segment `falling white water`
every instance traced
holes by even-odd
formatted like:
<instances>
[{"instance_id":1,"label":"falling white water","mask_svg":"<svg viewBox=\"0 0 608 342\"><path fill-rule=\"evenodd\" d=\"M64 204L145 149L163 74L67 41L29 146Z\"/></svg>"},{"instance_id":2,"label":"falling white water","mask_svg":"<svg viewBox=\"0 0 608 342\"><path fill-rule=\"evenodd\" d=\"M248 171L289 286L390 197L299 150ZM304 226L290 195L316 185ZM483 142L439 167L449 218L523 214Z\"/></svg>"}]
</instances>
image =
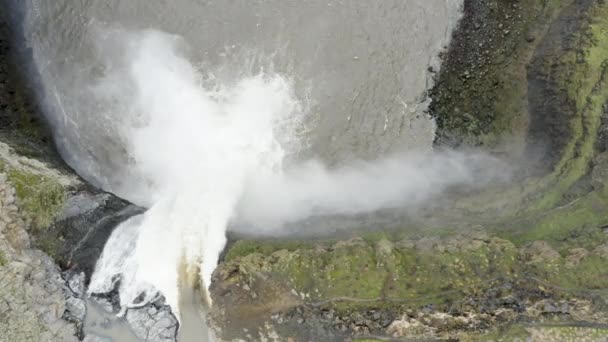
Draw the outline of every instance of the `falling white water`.
<instances>
[{"instance_id":1,"label":"falling white water","mask_svg":"<svg viewBox=\"0 0 608 342\"><path fill-rule=\"evenodd\" d=\"M276 174L282 170L282 161L285 154L281 139L299 117L300 109L287 80L276 75L259 75L244 79L231 86L206 89L201 85L197 70L175 51L174 37L156 32L147 32L131 43L131 52L135 51L123 72L132 89L125 112L133 116L121 130L133 172L139 179L132 180L146 185L117 190L123 197L136 199L150 208L143 216L133 218L119 226L108 240L91 281L89 292L107 292L114 286L113 281L120 279L120 305L127 306L151 300L159 290L165 297L169 305L177 312L179 268L181 264L199 266L204 286L210 285L211 274L225 243L225 232L243 190L248 176ZM142 188L144 194L127 192ZM103 80L96 90L105 86ZM105 80L115 82L115 76ZM145 292L145 298L136 298Z\"/></svg>"}]
</instances>

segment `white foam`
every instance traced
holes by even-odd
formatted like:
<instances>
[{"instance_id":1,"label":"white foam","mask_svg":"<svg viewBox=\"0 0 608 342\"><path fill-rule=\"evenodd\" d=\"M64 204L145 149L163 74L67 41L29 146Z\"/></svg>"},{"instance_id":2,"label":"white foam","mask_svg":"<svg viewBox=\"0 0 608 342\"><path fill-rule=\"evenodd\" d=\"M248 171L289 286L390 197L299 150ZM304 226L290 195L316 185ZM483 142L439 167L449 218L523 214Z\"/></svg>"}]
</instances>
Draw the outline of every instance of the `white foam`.
<instances>
[{"instance_id":1,"label":"white foam","mask_svg":"<svg viewBox=\"0 0 608 342\"><path fill-rule=\"evenodd\" d=\"M131 105L126 112L134 115L122 131L133 172L139 178L132 181L148 185L115 190L125 198L137 201L150 208L142 217L129 220L116 229L107 243L92 278L89 292L103 292L109 290L118 275L121 279L120 291L121 305L135 305L137 297L143 292L147 294L143 301L151 299L158 289L177 312L178 294L178 270L182 262L200 265L202 281L206 287L210 284L211 275L226 241L225 232L249 175L280 173L285 152L275 133L299 115L299 107L287 80L277 75L259 75L243 79L232 86L207 89L202 87L196 70L176 52L170 36L156 32L147 32L131 43L133 55L123 72L133 91L130 95ZM134 189L143 189L142 193L132 192ZM115 76L106 79L116 82Z\"/></svg>"}]
</instances>

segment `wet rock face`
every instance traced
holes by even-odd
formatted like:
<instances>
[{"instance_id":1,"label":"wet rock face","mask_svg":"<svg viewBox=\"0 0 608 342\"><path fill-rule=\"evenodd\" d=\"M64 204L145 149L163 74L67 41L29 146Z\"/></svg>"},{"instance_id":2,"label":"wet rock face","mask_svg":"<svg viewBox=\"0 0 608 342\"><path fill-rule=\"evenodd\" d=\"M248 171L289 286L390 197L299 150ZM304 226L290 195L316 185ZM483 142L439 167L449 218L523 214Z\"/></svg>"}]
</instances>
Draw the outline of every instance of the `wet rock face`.
<instances>
[{"instance_id":1,"label":"wet rock face","mask_svg":"<svg viewBox=\"0 0 608 342\"><path fill-rule=\"evenodd\" d=\"M549 166L558 162L561 157L562 152L572 135L570 122L580 110L568 95L568 89L562 83L560 70L565 64L557 58L552 57L562 55L564 50L576 50L581 43L578 37L581 33L583 23L580 19L596 1L590 0L577 0L565 9L560 17L551 24L544 37L535 50L527 70L529 116L528 153L534 158L546 161ZM582 63L584 53L581 49L579 58L578 62ZM546 64L554 63L550 66Z\"/></svg>"},{"instance_id":2,"label":"wet rock face","mask_svg":"<svg viewBox=\"0 0 608 342\"><path fill-rule=\"evenodd\" d=\"M63 287L66 304L66 309L63 316L64 319L72 323L77 327L80 337L82 337L82 329L87 310L85 299L85 274L82 272L72 272L68 271L61 274L64 281L64 285Z\"/></svg>"},{"instance_id":3,"label":"wet rock face","mask_svg":"<svg viewBox=\"0 0 608 342\"><path fill-rule=\"evenodd\" d=\"M8 39L9 29L5 16L8 12L0 9L0 280L0 341L76 341L83 338L89 341L109 341L105 338L91 335L84 336L83 325L87 310L85 301L86 285L106 241L115 226L123 220L143 210L113 196L86 185L63 164L52 144L49 132L37 116L31 94L15 71L27 67L22 63L13 66L11 58L15 52ZM150 325L163 332L151 314L150 323L140 318L140 325ZM56 261L62 268L70 270L61 273Z\"/></svg>"},{"instance_id":4,"label":"wet rock face","mask_svg":"<svg viewBox=\"0 0 608 342\"><path fill-rule=\"evenodd\" d=\"M18 25L13 25L13 20L21 13L4 1L0 6L0 133L1 141L9 143L19 150L20 154L29 156L41 160L62 164L61 158L54 147L51 132L42 117L34 98L35 90L31 79L26 79L29 75L33 74L31 69L32 63L28 63L32 58L31 52L22 45L22 39L13 39L19 35Z\"/></svg>"},{"instance_id":5,"label":"wet rock face","mask_svg":"<svg viewBox=\"0 0 608 342\"><path fill-rule=\"evenodd\" d=\"M59 263L61 267L73 270L85 272L87 285L96 263L103 250L105 243L116 226L133 215L142 213L143 209L135 206L110 194L102 192L98 190L86 188L68 196L64 208L52 225L37 235L36 245L48 251ZM49 241L61 242L49 246Z\"/></svg>"},{"instance_id":6,"label":"wet rock face","mask_svg":"<svg viewBox=\"0 0 608 342\"><path fill-rule=\"evenodd\" d=\"M0 327L0 333L13 337L15 341L51 341L55 340L68 341L84 337L83 324L87 311L85 300L87 278L92 270L107 238L116 224L126 215L141 211L110 195L85 186L72 176L64 174L41 163L18 155L5 144L0 143L0 161L2 168L0 174L1 192L0 237L1 277L4 281L0 294L6 306L3 310L6 319ZM47 195L47 186L53 189L59 189L62 200L58 203L62 209L47 210L54 207L44 204L50 199ZM32 249L33 246L41 246L71 268L61 274L54 260L39 250ZM47 226L42 226L33 217L40 218L42 214L54 222ZM68 262L73 258L84 261L80 264ZM57 234L68 231L64 238ZM14 188L12 184L21 184L21 188ZM31 187L36 191L23 191ZM34 236L32 243L28 232ZM28 207L28 203L36 204Z\"/></svg>"},{"instance_id":7,"label":"wet rock face","mask_svg":"<svg viewBox=\"0 0 608 342\"><path fill-rule=\"evenodd\" d=\"M6 174L6 180L15 186L15 199L19 206L32 240L32 246L42 250L55 259L63 269L79 270L85 273L87 283L107 240L115 227L121 222L134 215L142 213L142 209L114 196L87 185L72 173L51 167L37 160L24 157L16 153L14 149L0 141L0 170Z\"/></svg>"},{"instance_id":8,"label":"wet rock face","mask_svg":"<svg viewBox=\"0 0 608 342\"><path fill-rule=\"evenodd\" d=\"M146 341L163 342L169 342L176 341L178 328L178 322L168 306L164 305L151 304L140 308L132 309L128 309L126 315L126 320L132 328L136 336L142 340Z\"/></svg>"},{"instance_id":9,"label":"wet rock face","mask_svg":"<svg viewBox=\"0 0 608 342\"><path fill-rule=\"evenodd\" d=\"M318 308L303 306L288 311L284 313L277 313L272 315L265 326L267 332L270 326L282 336L288 336L293 335L296 340L301 339L307 341L340 341L347 340L354 336L367 336L376 335L380 332L384 332L394 320L398 317L398 312L378 309L360 310L355 312L347 313L331 308ZM264 329L259 333L264 334ZM296 331L300 332L297 334L293 333Z\"/></svg>"},{"instance_id":10,"label":"wet rock face","mask_svg":"<svg viewBox=\"0 0 608 342\"><path fill-rule=\"evenodd\" d=\"M430 92L433 101L430 107L431 115L436 118L438 127L436 143L440 145L456 146L465 145L482 146L513 156L524 153L541 160L543 165L552 165L560 159L561 151L571 135L569 122L575 115L575 109L567 91L562 85L556 86L555 70L561 67L560 62L552 64L546 60L563 54L563 50L576 49L574 37L579 34L580 16L594 1L565 1L559 0L533 1L466 0L464 7L464 16L444 57L444 66L437 77L436 85Z\"/></svg>"},{"instance_id":11,"label":"wet rock face","mask_svg":"<svg viewBox=\"0 0 608 342\"><path fill-rule=\"evenodd\" d=\"M6 145L2 142L0 161L0 334L1 341L77 341L77 327L64 319L64 314L69 305L65 299L65 283L61 277L59 269L51 258L40 251L31 248L29 231L33 220L24 213L29 209L39 208L32 201L24 203L23 193L45 193L44 188L34 186L37 182L30 184L35 191L23 191L26 187L16 188L16 181L26 179L14 166L19 163L18 158L12 158ZM8 62L13 52L8 40L9 30L6 16L9 12L0 7L0 136L2 141L22 142L22 151L34 154L50 150L48 137L35 129L18 132L16 128L22 128L31 124L35 125L36 119L25 115L30 106L19 89L20 82L14 75L15 66ZM43 141L48 145L40 150L36 147L39 141ZM39 164L33 163L31 169L38 169ZM29 198L41 199L45 196L33 196ZM35 180L47 179L45 175Z\"/></svg>"},{"instance_id":12,"label":"wet rock face","mask_svg":"<svg viewBox=\"0 0 608 342\"><path fill-rule=\"evenodd\" d=\"M442 145L458 146L462 144L475 145L494 142L497 138L493 135L503 127L497 127L519 114L520 104L503 106L525 93L525 81L519 86L520 79L512 69L519 69L523 71L527 52L533 48L537 40L533 30L534 25L542 26L551 6L543 7L540 2L526 1L466 0L464 4L464 16L455 32L450 47L443 56L444 66L437 77L437 83L430 93L432 100L430 111L437 121L438 128L436 143Z\"/></svg>"}]
</instances>

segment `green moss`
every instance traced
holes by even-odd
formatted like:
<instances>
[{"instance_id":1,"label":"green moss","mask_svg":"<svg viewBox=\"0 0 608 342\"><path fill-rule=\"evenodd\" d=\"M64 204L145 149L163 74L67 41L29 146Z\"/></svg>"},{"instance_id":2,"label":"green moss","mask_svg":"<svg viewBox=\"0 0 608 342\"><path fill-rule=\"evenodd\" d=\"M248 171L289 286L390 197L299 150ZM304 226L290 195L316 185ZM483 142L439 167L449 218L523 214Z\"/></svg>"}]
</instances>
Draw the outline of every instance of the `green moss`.
<instances>
[{"instance_id":1,"label":"green moss","mask_svg":"<svg viewBox=\"0 0 608 342\"><path fill-rule=\"evenodd\" d=\"M569 270L562 264L558 271L551 274L547 277L547 281L551 284L565 288L574 290L578 289L585 290L605 290L608 283L608 261L598 256L591 255L585 258L579 263L576 266L576 270Z\"/></svg>"},{"instance_id":2,"label":"green moss","mask_svg":"<svg viewBox=\"0 0 608 342\"><path fill-rule=\"evenodd\" d=\"M7 262L7 260L4 252L0 250L0 266L5 266Z\"/></svg>"},{"instance_id":3,"label":"green moss","mask_svg":"<svg viewBox=\"0 0 608 342\"><path fill-rule=\"evenodd\" d=\"M576 237L582 232L587 235L599 226L608 223L606 189L596 189L587 195L578 193L574 199L568 196L572 188L591 171L592 161L596 154L595 150L604 104L608 103L608 14L608 7L596 4L589 9L582 21L580 32L573 36L570 43L573 47L560 52L546 55L540 68L547 68L544 72L557 89L564 92L573 108L574 115L570 121L570 136L559 161L554 167L554 171L545 177L528 179L518 185L504 189L491 189L481 194L460 200L456 208L470 213L469 217L478 217L490 230L494 226L508 228L500 234L518 244L540 239L559 241L571 237Z\"/></svg>"},{"instance_id":4,"label":"green moss","mask_svg":"<svg viewBox=\"0 0 608 342\"><path fill-rule=\"evenodd\" d=\"M293 252L289 252L285 250L273 253L270 257L272 264L271 272L283 279L288 279L298 293L303 293L316 300L322 300L334 297L350 297L362 299L376 299L380 297L388 273L386 269L377 263L375 252L373 247L361 241L350 243L344 243L333 246L331 251L318 249L303 249Z\"/></svg>"},{"instance_id":5,"label":"green moss","mask_svg":"<svg viewBox=\"0 0 608 342\"><path fill-rule=\"evenodd\" d=\"M437 118L438 128L438 141L448 143L452 140L469 145L477 145L482 144L488 147L498 147L503 141L508 140L510 148L514 147L514 140L521 149L526 129L527 104L525 100L527 91L526 66L532 55L539 40L532 42L528 41L528 36L542 36L554 19L560 14L561 10L570 4L572 0L527 0L518 2L517 6L501 1L487 5L491 8L489 12L484 12L484 8L472 12L473 17L478 14L483 16L476 19L485 23L480 27L473 27L473 20L461 28L453 43L459 47L447 55L447 63L440 72L435 88L431 92L432 99L431 114Z\"/></svg>"},{"instance_id":6,"label":"green moss","mask_svg":"<svg viewBox=\"0 0 608 342\"><path fill-rule=\"evenodd\" d=\"M603 112L603 105L608 102L608 89L606 85L608 70L608 7L601 4L593 4L584 15L579 16L580 29L570 37L568 41L551 53L540 54L532 67L538 68L555 91L564 94L564 103L572 107L573 117L564 118L566 125L570 125L568 140L561 152L561 157L550 174L541 178L531 178L509 188L493 189L460 201L454 206L484 220L505 221L516 221L521 218L537 216L569 200L566 195L591 169L591 162L596 153L595 146ZM526 100L527 86L526 69L536 45L525 40L509 43L511 38L506 38L504 49L514 52L504 63L499 57L495 65L485 68L455 64L455 69L446 68L440 75L438 86L435 110L441 135L442 130L456 130L461 135L488 146L494 146L504 135L514 138L507 145L510 151L515 150L523 143L528 126L519 122L529 115ZM532 32L536 36L543 36L553 21L572 1L530 1L521 2L523 32ZM489 132L469 132L461 119L468 116L473 126L487 126L484 120L492 123ZM461 73L463 68L472 73L471 79L463 80ZM479 54L476 46L472 46L470 53ZM476 58L461 58L460 60L476 60ZM493 18L498 12L488 15ZM505 52L496 50L499 55Z\"/></svg>"},{"instance_id":7,"label":"green moss","mask_svg":"<svg viewBox=\"0 0 608 342\"><path fill-rule=\"evenodd\" d=\"M8 179L14 186L20 207L28 218L32 220L33 227L42 228L49 226L58 213L63 208L66 198L66 189L59 183L50 177L36 174L15 168L9 167L5 164L1 162L0 169L7 173Z\"/></svg>"},{"instance_id":8,"label":"green moss","mask_svg":"<svg viewBox=\"0 0 608 342\"><path fill-rule=\"evenodd\" d=\"M606 237L599 228L608 223L608 199L597 192L593 192L567 205L553 209L537 215L527 217L509 222L502 231L501 235L518 245L535 240L546 240L558 242L570 241L582 247L586 247L585 239L595 241L601 241Z\"/></svg>"},{"instance_id":9,"label":"green moss","mask_svg":"<svg viewBox=\"0 0 608 342\"><path fill-rule=\"evenodd\" d=\"M264 255L268 255L276 251L285 249L290 251L303 248L311 248L314 244L314 242L302 240L239 240L232 245L229 250L224 259L229 261L242 256L257 253Z\"/></svg>"},{"instance_id":10,"label":"green moss","mask_svg":"<svg viewBox=\"0 0 608 342\"><path fill-rule=\"evenodd\" d=\"M487 244L472 240L470 248L464 248L460 246L450 246L440 247L427 251L420 251L414 248L395 248L390 255L384 257L383 265L387 268L389 276L385 280L383 296L391 300L410 300L414 302L420 299L430 302L441 301L446 295L453 298L471 289L496 278L509 276L513 273L517 255L517 251L514 246L507 242L496 239Z\"/></svg>"},{"instance_id":11,"label":"green moss","mask_svg":"<svg viewBox=\"0 0 608 342\"><path fill-rule=\"evenodd\" d=\"M441 305L489 290L498 282L525 280L526 285L535 288L535 284L550 288L557 293L572 294L588 293L605 289L608 276L608 258L589 252L573 265L568 256L568 250L564 249L562 255L548 261L539 254L540 262L526 261L522 250L509 241L493 237L482 240L466 238L449 238L441 240L433 240L427 244L420 242L414 246L408 243L403 244L382 240L372 243L359 239L319 247L291 250L281 250L265 255L257 253L237 257L221 265L220 269L239 269L234 275L223 283L235 285L243 282L251 284L252 288L268 286L273 283L276 288L287 287L301 300L325 306L330 306L341 312L373 308L417 308L425 303ZM589 251L600 244L600 240L589 244Z\"/></svg>"},{"instance_id":12,"label":"green moss","mask_svg":"<svg viewBox=\"0 0 608 342\"><path fill-rule=\"evenodd\" d=\"M606 84L608 69L608 7L599 5L592 7L588 14L589 24L578 37L578 41L575 45L581 48L563 55L558 61L551 61L562 66L559 73L553 75L559 84L560 88L566 90L569 98L573 101L577 116L571 121L571 131L572 137L565 148L561 159L554 172L548 179L556 179L547 194L535 205L535 209L546 209L552 207L560 201L564 193L577 181L589 171L589 164L595 153L595 145L603 111L603 106L608 100L608 88Z\"/></svg>"},{"instance_id":13,"label":"green moss","mask_svg":"<svg viewBox=\"0 0 608 342\"><path fill-rule=\"evenodd\" d=\"M372 306L411 303L417 305L422 301L426 303L443 301L444 294L455 295L480 286L493 279L513 275L517 267L517 249L510 242L494 238L487 242L469 241L462 244L457 242L426 251L419 251L414 247L394 244L384 239L372 244L359 238L325 247L293 250L282 250L266 255L257 253L232 259L228 264L238 265L247 281L255 281L256 275L263 274L265 279L276 279L287 282L301 297L311 301L330 301L338 308L344 310L360 306Z\"/></svg>"},{"instance_id":14,"label":"green moss","mask_svg":"<svg viewBox=\"0 0 608 342\"><path fill-rule=\"evenodd\" d=\"M41 250L52 258L59 263L65 262L66 260L59 257L58 251L60 251L61 247L66 242L58 238L40 238L35 240L35 247Z\"/></svg>"}]
</instances>

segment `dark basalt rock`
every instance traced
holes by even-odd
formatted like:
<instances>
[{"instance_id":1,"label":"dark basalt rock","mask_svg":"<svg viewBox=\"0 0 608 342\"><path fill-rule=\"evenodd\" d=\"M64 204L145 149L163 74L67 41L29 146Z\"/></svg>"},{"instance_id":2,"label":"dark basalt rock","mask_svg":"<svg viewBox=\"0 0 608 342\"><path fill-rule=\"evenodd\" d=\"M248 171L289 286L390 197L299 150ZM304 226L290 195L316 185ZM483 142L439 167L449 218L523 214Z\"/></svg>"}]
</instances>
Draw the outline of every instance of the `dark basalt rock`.
<instances>
[{"instance_id":1,"label":"dark basalt rock","mask_svg":"<svg viewBox=\"0 0 608 342\"><path fill-rule=\"evenodd\" d=\"M37 240L41 247L54 256L62 268L81 271L86 275L84 283L88 284L96 263L102 252L107 240L116 226L132 216L143 213L144 209L133 205L108 193L93 189L86 189L70 196L67 200L63 211L53 225L37 236ZM53 248L44 248L47 241L61 241Z\"/></svg>"}]
</instances>

